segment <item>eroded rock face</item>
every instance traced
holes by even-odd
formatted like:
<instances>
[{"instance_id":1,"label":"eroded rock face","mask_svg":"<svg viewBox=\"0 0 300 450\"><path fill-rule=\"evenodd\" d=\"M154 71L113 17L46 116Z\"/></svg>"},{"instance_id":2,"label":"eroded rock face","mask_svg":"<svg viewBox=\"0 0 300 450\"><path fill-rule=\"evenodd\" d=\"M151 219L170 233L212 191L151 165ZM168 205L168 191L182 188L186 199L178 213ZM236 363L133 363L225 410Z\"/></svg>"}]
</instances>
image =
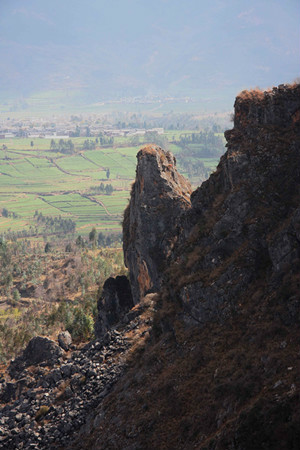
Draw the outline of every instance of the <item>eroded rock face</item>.
<instances>
[{"instance_id":1,"label":"eroded rock face","mask_svg":"<svg viewBox=\"0 0 300 450\"><path fill-rule=\"evenodd\" d=\"M147 292L155 292L160 288L163 270L168 256L174 244L177 232L176 225L180 216L190 208L190 199L191 187L188 181L177 172L175 159L173 155L157 146L153 145L142 148L137 155L137 161L136 179L132 189L130 202L124 214L123 233L125 262L130 272L130 279L134 303L136 304Z\"/></svg>"},{"instance_id":2,"label":"eroded rock face","mask_svg":"<svg viewBox=\"0 0 300 450\"><path fill-rule=\"evenodd\" d=\"M287 85L280 85L266 92L250 91L242 91L236 99L234 107L235 108L234 129L242 129L245 134L248 130L252 135L256 127L275 125L281 127L287 127L300 121L299 94L299 85L292 88Z\"/></svg>"}]
</instances>

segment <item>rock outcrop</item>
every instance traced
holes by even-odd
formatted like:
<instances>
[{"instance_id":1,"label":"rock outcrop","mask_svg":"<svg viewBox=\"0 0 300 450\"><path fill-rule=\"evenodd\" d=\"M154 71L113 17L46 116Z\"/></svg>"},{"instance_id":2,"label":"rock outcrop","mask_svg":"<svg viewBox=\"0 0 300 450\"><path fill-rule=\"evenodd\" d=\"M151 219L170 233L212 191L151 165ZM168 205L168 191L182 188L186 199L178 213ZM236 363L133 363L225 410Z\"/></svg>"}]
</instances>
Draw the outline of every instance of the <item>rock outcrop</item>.
<instances>
[{"instance_id":1,"label":"rock outcrop","mask_svg":"<svg viewBox=\"0 0 300 450\"><path fill-rule=\"evenodd\" d=\"M181 215L190 208L190 199L191 187L188 181L177 172L176 165L176 160L172 154L154 145L150 145L141 149L137 155L137 162L136 179L132 189L130 202L124 214L123 230L124 252L125 263L129 269L133 299L135 304L148 292L155 292L160 289L162 276L167 258L172 250L178 233L176 226Z\"/></svg>"},{"instance_id":2,"label":"rock outcrop","mask_svg":"<svg viewBox=\"0 0 300 450\"><path fill-rule=\"evenodd\" d=\"M265 126L278 126L281 128L285 128L297 123L299 124L300 119L299 98L298 100L299 90L299 85L290 86L286 85L279 85L279 86L265 92L255 90L251 91L242 91L236 99L234 107L235 111L234 120L234 130L241 129L246 134L248 130L251 134L255 133L255 130Z\"/></svg>"},{"instance_id":3,"label":"rock outcrop","mask_svg":"<svg viewBox=\"0 0 300 450\"><path fill-rule=\"evenodd\" d=\"M58 337L58 341L59 345L63 350L68 351L70 348L72 344L72 338L71 334L67 331L62 331L64 332L59 333Z\"/></svg>"},{"instance_id":4,"label":"rock outcrop","mask_svg":"<svg viewBox=\"0 0 300 450\"><path fill-rule=\"evenodd\" d=\"M115 325L119 323L127 312L134 306L129 282L126 276L118 276L115 278L110 277L106 280L103 286L102 294L98 302L98 316L95 325L95 333L98 338L102 336Z\"/></svg>"}]
</instances>

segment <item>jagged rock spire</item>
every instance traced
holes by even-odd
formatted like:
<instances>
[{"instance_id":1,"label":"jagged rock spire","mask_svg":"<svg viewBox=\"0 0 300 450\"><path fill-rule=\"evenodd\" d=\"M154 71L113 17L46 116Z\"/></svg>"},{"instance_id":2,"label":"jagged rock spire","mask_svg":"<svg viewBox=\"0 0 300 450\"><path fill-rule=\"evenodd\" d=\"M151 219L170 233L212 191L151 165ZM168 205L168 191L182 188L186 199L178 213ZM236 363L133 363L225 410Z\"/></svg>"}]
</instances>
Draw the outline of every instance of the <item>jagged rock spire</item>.
<instances>
[{"instance_id":1,"label":"jagged rock spire","mask_svg":"<svg viewBox=\"0 0 300 450\"><path fill-rule=\"evenodd\" d=\"M149 291L157 291L160 287L162 274L162 270L165 266L166 260L176 238L176 223L183 212L190 208L190 199L191 187L189 182L177 172L175 156L154 145L150 145L141 149L137 155L137 161L136 179L132 189L130 202L124 214L123 231L125 264L129 267L131 286L135 304Z\"/></svg>"}]
</instances>

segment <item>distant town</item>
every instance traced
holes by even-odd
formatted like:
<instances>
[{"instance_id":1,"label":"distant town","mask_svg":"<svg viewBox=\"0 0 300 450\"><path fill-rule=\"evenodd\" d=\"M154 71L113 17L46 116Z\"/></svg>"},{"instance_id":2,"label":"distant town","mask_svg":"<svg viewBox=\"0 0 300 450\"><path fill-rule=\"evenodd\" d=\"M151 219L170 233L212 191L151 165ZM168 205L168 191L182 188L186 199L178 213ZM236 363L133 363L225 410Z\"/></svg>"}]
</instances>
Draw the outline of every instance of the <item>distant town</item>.
<instances>
[{"instance_id":1,"label":"distant town","mask_svg":"<svg viewBox=\"0 0 300 450\"><path fill-rule=\"evenodd\" d=\"M147 132L153 132L160 134L164 134L164 128L147 128L142 126L128 127L125 123L119 122L116 124L104 124L98 116L89 117L85 119L75 116L68 118L59 118L59 120L52 120L40 118L30 118L16 119L7 117L5 120L0 120L0 139L6 139L19 137L22 138L31 138L60 139L74 137L96 137L100 135L111 137L120 137L143 136Z\"/></svg>"}]
</instances>

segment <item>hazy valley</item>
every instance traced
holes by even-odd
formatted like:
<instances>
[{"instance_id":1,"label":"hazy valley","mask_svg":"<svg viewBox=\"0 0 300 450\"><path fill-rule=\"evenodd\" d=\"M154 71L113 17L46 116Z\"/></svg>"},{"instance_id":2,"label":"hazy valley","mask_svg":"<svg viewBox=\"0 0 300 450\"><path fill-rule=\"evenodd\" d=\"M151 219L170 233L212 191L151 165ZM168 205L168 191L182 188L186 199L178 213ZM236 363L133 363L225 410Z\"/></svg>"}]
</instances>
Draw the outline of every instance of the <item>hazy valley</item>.
<instances>
[{"instance_id":1,"label":"hazy valley","mask_svg":"<svg viewBox=\"0 0 300 450\"><path fill-rule=\"evenodd\" d=\"M83 1L0 0L0 450L300 450L300 86L299 82L300 12L297 0L261 0L212 0L208 2L173 0L91 0Z\"/></svg>"}]
</instances>

